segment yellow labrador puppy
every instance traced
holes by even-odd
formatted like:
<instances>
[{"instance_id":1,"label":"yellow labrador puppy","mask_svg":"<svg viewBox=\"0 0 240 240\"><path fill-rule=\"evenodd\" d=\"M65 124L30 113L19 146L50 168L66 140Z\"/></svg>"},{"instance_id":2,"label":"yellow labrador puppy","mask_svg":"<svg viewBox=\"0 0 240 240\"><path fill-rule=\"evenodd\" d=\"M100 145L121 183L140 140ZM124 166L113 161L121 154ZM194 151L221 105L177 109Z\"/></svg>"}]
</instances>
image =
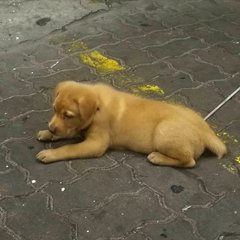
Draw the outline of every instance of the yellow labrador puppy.
<instances>
[{"instance_id":1,"label":"yellow labrador puppy","mask_svg":"<svg viewBox=\"0 0 240 240\"><path fill-rule=\"evenodd\" d=\"M90 158L102 156L108 148L125 148L138 152L148 154L148 160L154 164L178 167L195 167L196 161L206 147L220 158L227 152L226 147L200 115L189 109L183 106L160 101L147 99L126 93L118 91L109 86L101 84L91 85L78 83L71 81L66 81L57 85L53 102L54 114L49 123L49 130L38 131L37 139L41 141L52 141L67 138L71 138L83 131L85 134L85 140L79 143L67 145L54 149L43 150L37 154L37 159L45 163L68 159L85 158Z\"/></svg>"}]
</instances>

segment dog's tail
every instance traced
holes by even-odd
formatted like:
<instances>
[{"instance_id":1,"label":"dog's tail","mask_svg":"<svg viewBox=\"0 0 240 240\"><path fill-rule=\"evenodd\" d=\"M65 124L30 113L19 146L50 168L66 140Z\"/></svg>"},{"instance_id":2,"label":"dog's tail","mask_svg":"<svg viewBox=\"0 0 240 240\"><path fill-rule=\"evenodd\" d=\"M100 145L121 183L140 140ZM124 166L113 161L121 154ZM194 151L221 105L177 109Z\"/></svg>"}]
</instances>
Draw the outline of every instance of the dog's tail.
<instances>
[{"instance_id":1,"label":"dog's tail","mask_svg":"<svg viewBox=\"0 0 240 240\"><path fill-rule=\"evenodd\" d=\"M210 131L206 137L206 146L209 150L217 155L218 159L221 159L227 152L227 148L226 146L219 137L217 137L215 133L210 129Z\"/></svg>"}]
</instances>

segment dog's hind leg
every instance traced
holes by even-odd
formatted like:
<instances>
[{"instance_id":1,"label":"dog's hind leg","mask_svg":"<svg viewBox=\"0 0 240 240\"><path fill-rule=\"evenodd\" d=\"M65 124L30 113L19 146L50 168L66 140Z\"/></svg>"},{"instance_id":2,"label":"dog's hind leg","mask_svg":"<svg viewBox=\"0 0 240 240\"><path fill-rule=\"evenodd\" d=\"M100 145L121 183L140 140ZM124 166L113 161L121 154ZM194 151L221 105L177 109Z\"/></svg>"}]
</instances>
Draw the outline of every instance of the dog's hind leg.
<instances>
[{"instance_id":1,"label":"dog's hind leg","mask_svg":"<svg viewBox=\"0 0 240 240\"><path fill-rule=\"evenodd\" d=\"M201 141L195 128L190 125L186 128L184 123L179 119L177 123L171 119L160 123L155 130L154 134L153 143L154 145L153 152L148 155L148 160L154 164L169 166L186 168L190 167L194 167L196 163L195 161L200 155L204 149L204 147Z\"/></svg>"},{"instance_id":2,"label":"dog's hind leg","mask_svg":"<svg viewBox=\"0 0 240 240\"><path fill-rule=\"evenodd\" d=\"M169 166L178 167L189 168L194 167L196 163L194 159L192 158L176 159L172 158L160 153L161 152L153 152L149 154L148 157L147 157L150 162L157 165Z\"/></svg>"}]
</instances>

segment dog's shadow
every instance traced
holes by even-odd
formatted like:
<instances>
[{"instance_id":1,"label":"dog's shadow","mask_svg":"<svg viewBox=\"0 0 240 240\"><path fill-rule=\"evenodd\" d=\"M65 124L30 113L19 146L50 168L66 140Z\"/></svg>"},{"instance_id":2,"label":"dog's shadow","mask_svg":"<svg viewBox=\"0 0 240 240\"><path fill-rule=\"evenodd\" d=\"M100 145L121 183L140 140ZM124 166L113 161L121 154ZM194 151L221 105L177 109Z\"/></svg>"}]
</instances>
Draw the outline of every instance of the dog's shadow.
<instances>
[{"instance_id":1,"label":"dog's shadow","mask_svg":"<svg viewBox=\"0 0 240 240\"><path fill-rule=\"evenodd\" d=\"M206 149L201 156L200 155L201 160L212 158L214 157L215 159L216 155L215 154L210 151L211 150Z\"/></svg>"},{"instance_id":2,"label":"dog's shadow","mask_svg":"<svg viewBox=\"0 0 240 240\"><path fill-rule=\"evenodd\" d=\"M44 142L48 145L52 147L50 148L57 148L65 145L72 144L76 144L80 143L84 141L84 137L82 136L78 136L70 139L61 139L56 141L52 141Z\"/></svg>"}]
</instances>

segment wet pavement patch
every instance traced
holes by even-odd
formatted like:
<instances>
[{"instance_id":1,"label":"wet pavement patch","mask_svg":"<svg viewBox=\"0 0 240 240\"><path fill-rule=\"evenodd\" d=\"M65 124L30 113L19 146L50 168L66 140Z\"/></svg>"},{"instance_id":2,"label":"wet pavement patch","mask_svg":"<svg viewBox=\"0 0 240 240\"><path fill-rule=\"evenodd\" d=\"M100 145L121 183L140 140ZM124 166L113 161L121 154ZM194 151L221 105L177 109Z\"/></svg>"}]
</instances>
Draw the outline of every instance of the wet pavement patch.
<instances>
[{"instance_id":1,"label":"wet pavement patch","mask_svg":"<svg viewBox=\"0 0 240 240\"><path fill-rule=\"evenodd\" d=\"M162 236L160 237L167 238L167 235L164 233L163 233L159 235Z\"/></svg>"},{"instance_id":2,"label":"wet pavement patch","mask_svg":"<svg viewBox=\"0 0 240 240\"><path fill-rule=\"evenodd\" d=\"M146 27L151 26L147 23L141 23L140 25L144 27Z\"/></svg>"},{"instance_id":3,"label":"wet pavement patch","mask_svg":"<svg viewBox=\"0 0 240 240\"><path fill-rule=\"evenodd\" d=\"M172 185L171 188L172 192L177 194L182 192L183 190L184 192L184 187L180 185Z\"/></svg>"},{"instance_id":4,"label":"wet pavement patch","mask_svg":"<svg viewBox=\"0 0 240 240\"><path fill-rule=\"evenodd\" d=\"M42 18L36 21L36 24L40 26L45 26L50 20L51 22L51 18L47 17L43 18Z\"/></svg>"}]
</instances>

